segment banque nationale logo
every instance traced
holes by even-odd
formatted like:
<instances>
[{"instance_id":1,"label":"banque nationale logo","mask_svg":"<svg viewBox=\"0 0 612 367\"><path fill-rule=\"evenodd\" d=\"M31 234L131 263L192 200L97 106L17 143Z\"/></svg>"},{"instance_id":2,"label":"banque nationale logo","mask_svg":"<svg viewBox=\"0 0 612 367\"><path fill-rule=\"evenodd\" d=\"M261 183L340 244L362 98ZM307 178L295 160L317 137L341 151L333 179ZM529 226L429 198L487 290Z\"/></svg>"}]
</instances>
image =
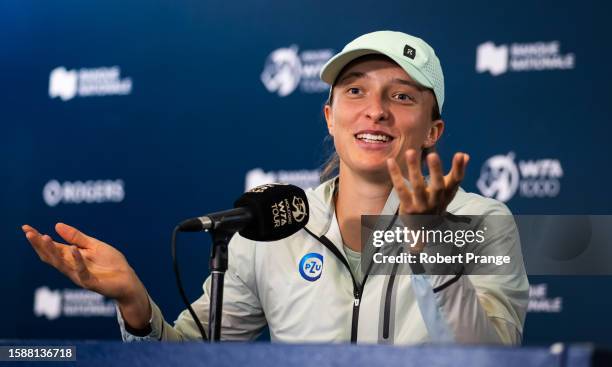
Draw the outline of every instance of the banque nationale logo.
<instances>
[{"instance_id":1,"label":"banque nationale logo","mask_svg":"<svg viewBox=\"0 0 612 367\"><path fill-rule=\"evenodd\" d=\"M91 68L85 68L69 70L63 66L59 66L52 70L49 77L49 87L48 91L50 99L58 97L63 101L67 101L77 97L107 96L114 95L127 95L131 93L132 89L132 80L128 77L121 77L121 70L118 66Z\"/></svg>"},{"instance_id":2,"label":"banque nationale logo","mask_svg":"<svg viewBox=\"0 0 612 367\"><path fill-rule=\"evenodd\" d=\"M97 293L82 289L71 289L53 290L45 286L40 286L34 292L34 305L33 310L35 316L40 317L44 316L49 320L54 320L62 316L67 317L113 317L116 313L114 302Z\"/></svg>"},{"instance_id":3,"label":"banque nationale logo","mask_svg":"<svg viewBox=\"0 0 612 367\"><path fill-rule=\"evenodd\" d=\"M549 292L547 283L540 283L538 284L530 284L529 289L529 295L528 312L533 313L558 313L562 312L563 306L563 297L558 296L552 297L548 294Z\"/></svg>"},{"instance_id":4,"label":"banque nationale logo","mask_svg":"<svg viewBox=\"0 0 612 367\"><path fill-rule=\"evenodd\" d=\"M274 93L281 97L285 97L293 93L299 87L303 93L320 93L328 90L330 87L319 79L319 74L322 67L334 54L334 50L328 49L304 50L300 52L297 45L293 45L289 47L276 49L270 53L265 62L264 69L260 77L261 81L269 92Z\"/></svg>"},{"instance_id":5,"label":"banque nationale logo","mask_svg":"<svg viewBox=\"0 0 612 367\"><path fill-rule=\"evenodd\" d=\"M517 192L523 197L532 198L550 198L558 196L561 188L560 180L563 176L563 169L561 163L558 159L532 159L515 161L515 152L510 152L505 155L495 155L486 160L481 169L481 173L476 185L483 195L503 202L507 202L514 197Z\"/></svg>"},{"instance_id":6,"label":"banque nationale logo","mask_svg":"<svg viewBox=\"0 0 612 367\"><path fill-rule=\"evenodd\" d=\"M478 45L476 55L476 71L479 73L489 72L492 76L497 76L509 71L513 72L555 70L566 70L575 68L575 53L562 53L560 41L539 42L527 43L517 43L496 45L490 41Z\"/></svg>"}]
</instances>

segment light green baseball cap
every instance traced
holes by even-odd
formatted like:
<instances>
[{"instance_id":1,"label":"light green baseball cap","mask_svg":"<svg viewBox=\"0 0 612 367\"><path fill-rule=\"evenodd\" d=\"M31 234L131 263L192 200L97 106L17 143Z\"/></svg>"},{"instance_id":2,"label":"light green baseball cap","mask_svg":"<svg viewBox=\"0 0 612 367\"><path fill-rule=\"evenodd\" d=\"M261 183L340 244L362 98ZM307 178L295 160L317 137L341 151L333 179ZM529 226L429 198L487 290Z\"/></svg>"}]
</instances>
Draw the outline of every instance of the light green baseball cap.
<instances>
[{"instance_id":1,"label":"light green baseball cap","mask_svg":"<svg viewBox=\"0 0 612 367\"><path fill-rule=\"evenodd\" d=\"M381 54L390 58L405 70L407 74L422 86L433 90L441 114L444 98L444 78L440 62L432 47L421 39L401 32L391 31L377 31L360 36L346 45L343 50L331 58L321 69L320 78L329 85L333 85L339 73L348 63L361 56L372 54Z\"/></svg>"}]
</instances>

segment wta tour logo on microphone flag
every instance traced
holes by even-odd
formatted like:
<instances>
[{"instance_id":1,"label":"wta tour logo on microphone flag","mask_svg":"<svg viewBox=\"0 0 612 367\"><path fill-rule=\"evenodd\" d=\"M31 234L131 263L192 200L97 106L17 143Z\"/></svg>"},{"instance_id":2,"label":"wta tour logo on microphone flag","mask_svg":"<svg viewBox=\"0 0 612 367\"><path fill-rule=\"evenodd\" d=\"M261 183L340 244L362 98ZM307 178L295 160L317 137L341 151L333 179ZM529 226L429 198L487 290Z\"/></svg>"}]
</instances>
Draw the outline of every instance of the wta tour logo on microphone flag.
<instances>
[{"instance_id":1,"label":"wta tour logo on microphone flag","mask_svg":"<svg viewBox=\"0 0 612 367\"><path fill-rule=\"evenodd\" d=\"M303 189L293 185L277 183L258 186L243 194L234 204L235 208L242 207L249 208L252 214L252 219L250 224L239 232L244 237L253 240L275 241L292 235L303 228L308 223L309 213L309 208L307 196Z\"/></svg>"},{"instance_id":2,"label":"wta tour logo on microphone flag","mask_svg":"<svg viewBox=\"0 0 612 367\"><path fill-rule=\"evenodd\" d=\"M299 265L299 271L301 276L306 280L313 282L319 279L321 276L323 268L323 256L318 253L308 253L301 258Z\"/></svg>"},{"instance_id":3,"label":"wta tour logo on microphone flag","mask_svg":"<svg viewBox=\"0 0 612 367\"><path fill-rule=\"evenodd\" d=\"M308 215L305 202L302 198L298 196L294 196L292 202L292 208L293 206L292 213L293 217L296 222L302 222L306 217Z\"/></svg>"}]
</instances>

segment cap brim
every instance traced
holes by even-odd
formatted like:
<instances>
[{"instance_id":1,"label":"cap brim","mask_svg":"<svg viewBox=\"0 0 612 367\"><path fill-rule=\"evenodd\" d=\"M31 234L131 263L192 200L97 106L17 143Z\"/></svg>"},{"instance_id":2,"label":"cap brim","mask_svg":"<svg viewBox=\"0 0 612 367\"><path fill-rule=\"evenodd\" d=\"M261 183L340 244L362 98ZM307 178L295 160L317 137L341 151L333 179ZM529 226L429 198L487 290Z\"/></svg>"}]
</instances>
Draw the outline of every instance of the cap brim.
<instances>
[{"instance_id":1,"label":"cap brim","mask_svg":"<svg viewBox=\"0 0 612 367\"><path fill-rule=\"evenodd\" d=\"M344 67L352 61L362 56L373 54L380 54L388 57L402 67L410 77L423 86L427 88L433 88L433 84L426 78L420 70L409 62L389 54L384 51L373 48L368 48L366 49L356 49L345 52L341 52L333 57L322 67L320 75L321 80L330 85L333 85L338 75Z\"/></svg>"}]
</instances>

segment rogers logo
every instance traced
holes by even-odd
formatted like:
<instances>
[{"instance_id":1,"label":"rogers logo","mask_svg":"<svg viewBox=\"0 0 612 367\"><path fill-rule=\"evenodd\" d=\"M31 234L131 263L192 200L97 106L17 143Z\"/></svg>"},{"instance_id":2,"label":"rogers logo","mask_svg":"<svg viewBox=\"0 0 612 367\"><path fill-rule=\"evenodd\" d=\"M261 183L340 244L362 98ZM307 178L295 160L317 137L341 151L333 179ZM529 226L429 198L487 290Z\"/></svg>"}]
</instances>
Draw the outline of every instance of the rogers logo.
<instances>
[{"instance_id":1,"label":"rogers logo","mask_svg":"<svg viewBox=\"0 0 612 367\"><path fill-rule=\"evenodd\" d=\"M61 183L56 180L51 180L43 187L43 199L48 206L53 207L61 203L68 204L93 203L113 202L117 203L123 201L125 194L124 184L122 180L92 180L83 182L79 181Z\"/></svg>"}]
</instances>

